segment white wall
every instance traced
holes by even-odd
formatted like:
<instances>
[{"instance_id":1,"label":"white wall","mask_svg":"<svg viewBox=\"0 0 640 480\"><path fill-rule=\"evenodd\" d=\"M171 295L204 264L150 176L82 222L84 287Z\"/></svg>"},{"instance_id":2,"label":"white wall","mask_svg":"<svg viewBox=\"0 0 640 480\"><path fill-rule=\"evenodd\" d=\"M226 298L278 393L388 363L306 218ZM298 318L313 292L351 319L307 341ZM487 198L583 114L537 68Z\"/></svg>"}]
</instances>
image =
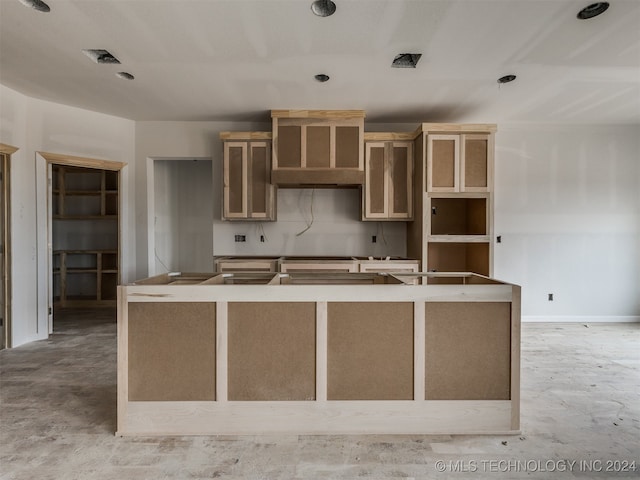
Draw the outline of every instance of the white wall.
<instances>
[{"instance_id":1,"label":"white wall","mask_svg":"<svg viewBox=\"0 0 640 480\"><path fill-rule=\"evenodd\" d=\"M46 168L44 160L35 153L41 151L132 163L134 156L134 122L119 118L31 98L0 85L0 142L20 148L12 157L11 171L12 255L12 298L13 306L12 329L12 346L48 337L47 305ZM134 186L133 169L126 167L122 173L122 223L124 236L122 246L123 279L126 281L133 278L131 265L135 265L135 253L131 248L135 241L135 229L129 212L134 206L130 202Z\"/></svg>"},{"instance_id":2,"label":"white wall","mask_svg":"<svg viewBox=\"0 0 640 480\"><path fill-rule=\"evenodd\" d=\"M587 320L591 317L614 320L640 320L640 126L516 126L500 125L496 141L495 233L502 236L502 243L495 245L495 277L523 285L523 314L530 320ZM548 293L554 293L554 301L547 301Z\"/></svg>"}]
</instances>

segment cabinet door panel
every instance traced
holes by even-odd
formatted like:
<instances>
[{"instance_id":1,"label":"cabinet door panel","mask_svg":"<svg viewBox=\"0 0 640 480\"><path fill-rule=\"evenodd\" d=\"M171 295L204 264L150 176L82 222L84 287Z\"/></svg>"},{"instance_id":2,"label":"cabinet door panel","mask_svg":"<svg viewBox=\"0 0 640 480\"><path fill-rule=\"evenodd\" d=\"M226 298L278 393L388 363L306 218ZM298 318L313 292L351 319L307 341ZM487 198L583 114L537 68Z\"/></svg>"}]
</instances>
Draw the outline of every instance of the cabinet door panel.
<instances>
[{"instance_id":1,"label":"cabinet door panel","mask_svg":"<svg viewBox=\"0 0 640 480\"><path fill-rule=\"evenodd\" d=\"M308 126L306 129L306 166L309 168L330 168L330 155L331 153L330 126Z\"/></svg>"},{"instance_id":2,"label":"cabinet door panel","mask_svg":"<svg viewBox=\"0 0 640 480\"><path fill-rule=\"evenodd\" d=\"M413 163L412 144L395 142L390 147L390 172L391 176L390 181L390 218L412 218L412 187Z\"/></svg>"},{"instance_id":3,"label":"cabinet door panel","mask_svg":"<svg viewBox=\"0 0 640 480\"><path fill-rule=\"evenodd\" d=\"M278 168L301 168L301 163L302 142L301 137L301 126L294 125L288 126L282 125L278 127L277 140L277 157Z\"/></svg>"},{"instance_id":4,"label":"cabinet door panel","mask_svg":"<svg viewBox=\"0 0 640 480\"><path fill-rule=\"evenodd\" d=\"M366 158L367 164L366 168L365 203L365 218L384 218L388 216L388 189L385 168L385 143L376 143L374 144L367 144L367 153Z\"/></svg>"},{"instance_id":5,"label":"cabinet door panel","mask_svg":"<svg viewBox=\"0 0 640 480\"><path fill-rule=\"evenodd\" d=\"M336 168L360 168L360 128L356 126L336 126Z\"/></svg>"},{"instance_id":6,"label":"cabinet door panel","mask_svg":"<svg viewBox=\"0 0 640 480\"><path fill-rule=\"evenodd\" d=\"M239 218L246 217L247 213L247 143L235 142L225 144L225 150L224 201L224 213L225 217L234 218Z\"/></svg>"},{"instance_id":7,"label":"cabinet door panel","mask_svg":"<svg viewBox=\"0 0 640 480\"><path fill-rule=\"evenodd\" d=\"M429 138L429 155L430 159L429 163L428 180L427 184L430 191L458 191L458 185L459 144L459 136L455 135L431 135Z\"/></svg>"},{"instance_id":8,"label":"cabinet door panel","mask_svg":"<svg viewBox=\"0 0 640 480\"><path fill-rule=\"evenodd\" d=\"M489 138L485 135L463 135L461 158L464 160L464 166L462 173L463 177L462 186L462 191L487 191L489 187L488 181L489 173Z\"/></svg>"},{"instance_id":9,"label":"cabinet door panel","mask_svg":"<svg viewBox=\"0 0 640 480\"><path fill-rule=\"evenodd\" d=\"M251 213L251 217L263 218L268 216L270 186L269 185L269 174L270 165L267 144L251 144Z\"/></svg>"}]
</instances>

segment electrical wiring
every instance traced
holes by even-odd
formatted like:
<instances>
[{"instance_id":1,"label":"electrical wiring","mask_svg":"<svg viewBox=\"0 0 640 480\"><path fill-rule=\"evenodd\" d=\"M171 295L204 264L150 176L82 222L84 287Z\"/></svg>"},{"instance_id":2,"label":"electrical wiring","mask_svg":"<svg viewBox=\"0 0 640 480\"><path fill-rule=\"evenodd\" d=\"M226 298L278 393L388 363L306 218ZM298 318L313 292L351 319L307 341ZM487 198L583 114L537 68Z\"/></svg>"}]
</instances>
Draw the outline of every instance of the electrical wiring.
<instances>
[{"instance_id":1,"label":"electrical wiring","mask_svg":"<svg viewBox=\"0 0 640 480\"><path fill-rule=\"evenodd\" d=\"M314 222L314 216L313 207L314 199L315 189L316 188L312 189L311 198L310 209L311 219L309 223L308 222L306 228L296 234L296 238L302 235L310 229Z\"/></svg>"}]
</instances>

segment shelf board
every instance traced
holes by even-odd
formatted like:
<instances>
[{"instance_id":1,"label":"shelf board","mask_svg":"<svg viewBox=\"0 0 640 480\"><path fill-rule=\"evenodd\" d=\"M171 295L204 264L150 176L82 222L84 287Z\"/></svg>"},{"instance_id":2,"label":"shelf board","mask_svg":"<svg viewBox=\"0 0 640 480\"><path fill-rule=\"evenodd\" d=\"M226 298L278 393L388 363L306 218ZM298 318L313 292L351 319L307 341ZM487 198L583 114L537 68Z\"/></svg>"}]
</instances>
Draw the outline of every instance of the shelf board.
<instances>
[{"instance_id":1,"label":"shelf board","mask_svg":"<svg viewBox=\"0 0 640 480\"><path fill-rule=\"evenodd\" d=\"M98 273L98 272L97 268L67 268L66 271L67 274L81 274L94 273Z\"/></svg>"},{"instance_id":2,"label":"shelf board","mask_svg":"<svg viewBox=\"0 0 640 480\"><path fill-rule=\"evenodd\" d=\"M426 240L431 243L490 243L490 236L486 235L429 235Z\"/></svg>"},{"instance_id":3,"label":"shelf board","mask_svg":"<svg viewBox=\"0 0 640 480\"><path fill-rule=\"evenodd\" d=\"M74 220L72 221L79 220L117 220L118 218L117 213L112 215L53 215L53 220Z\"/></svg>"}]
</instances>

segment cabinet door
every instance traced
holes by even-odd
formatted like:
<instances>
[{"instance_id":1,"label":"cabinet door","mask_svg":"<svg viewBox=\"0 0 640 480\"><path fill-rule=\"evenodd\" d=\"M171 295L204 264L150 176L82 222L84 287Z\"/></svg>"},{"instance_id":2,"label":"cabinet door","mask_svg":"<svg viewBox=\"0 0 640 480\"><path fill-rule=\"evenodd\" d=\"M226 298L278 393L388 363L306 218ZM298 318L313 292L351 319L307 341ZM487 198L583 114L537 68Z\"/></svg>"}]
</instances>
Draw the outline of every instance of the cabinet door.
<instances>
[{"instance_id":1,"label":"cabinet door","mask_svg":"<svg viewBox=\"0 0 640 480\"><path fill-rule=\"evenodd\" d=\"M460 135L442 135L428 135L427 168L427 191L432 192L454 192L459 191L460 141Z\"/></svg>"},{"instance_id":2,"label":"cabinet door","mask_svg":"<svg viewBox=\"0 0 640 480\"><path fill-rule=\"evenodd\" d=\"M460 156L461 160L460 177L460 191L473 192L484 192L491 191L492 165L493 151L492 136L484 134L463 134L461 137L461 149Z\"/></svg>"},{"instance_id":3,"label":"cabinet door","mask_svg":"<svg viewBox=\"0 0 640 480\"><path fill-rule=\"evenodd\" d=\"M369 142L366 144L365 169L365 178L364 197L365 195L364 216L365 219L381 219L388 218L389 213L388 209L389 205L388 199L389 197L387 175L387 161L385 153L385 142Z\"/></svg>"},{"instance_id":4,"label":"cabinet door","mask_svg":"<svg viewBox=\"0 0 640 480\"><path fill-rule=\"evenodd\" d=\"M394 219L411 219L413 216L413 210L412 206L413 200L413 142L390 142L388 152L389 165L387 170L388 174L388 204L389 218Z\"/></svg>"},{"instance_id":5,"label":"cabinet door","mask_svg":"<svg viewBox=\"0 0 640 480\"><path fill-rule=\"evenodd\" d=\"M271 146L269 142L251 142L249 145L249 177L248 194L250 195L249 210L249 218L258 219L273 219L274 212L273 203L273 189L270 179L271 164L270 157Z\"/></svg>"},{"instance_id":6,"label":"cabinet door","mask_svg":"<svg viewBox=\"0 0 640 480\"><path fill-rule=\"evenodd\" d=\"M248 142L225 142L224 147L224 184L223 215L225 219L236 219L248 217Z\"/></svg>"}]
</instances>

